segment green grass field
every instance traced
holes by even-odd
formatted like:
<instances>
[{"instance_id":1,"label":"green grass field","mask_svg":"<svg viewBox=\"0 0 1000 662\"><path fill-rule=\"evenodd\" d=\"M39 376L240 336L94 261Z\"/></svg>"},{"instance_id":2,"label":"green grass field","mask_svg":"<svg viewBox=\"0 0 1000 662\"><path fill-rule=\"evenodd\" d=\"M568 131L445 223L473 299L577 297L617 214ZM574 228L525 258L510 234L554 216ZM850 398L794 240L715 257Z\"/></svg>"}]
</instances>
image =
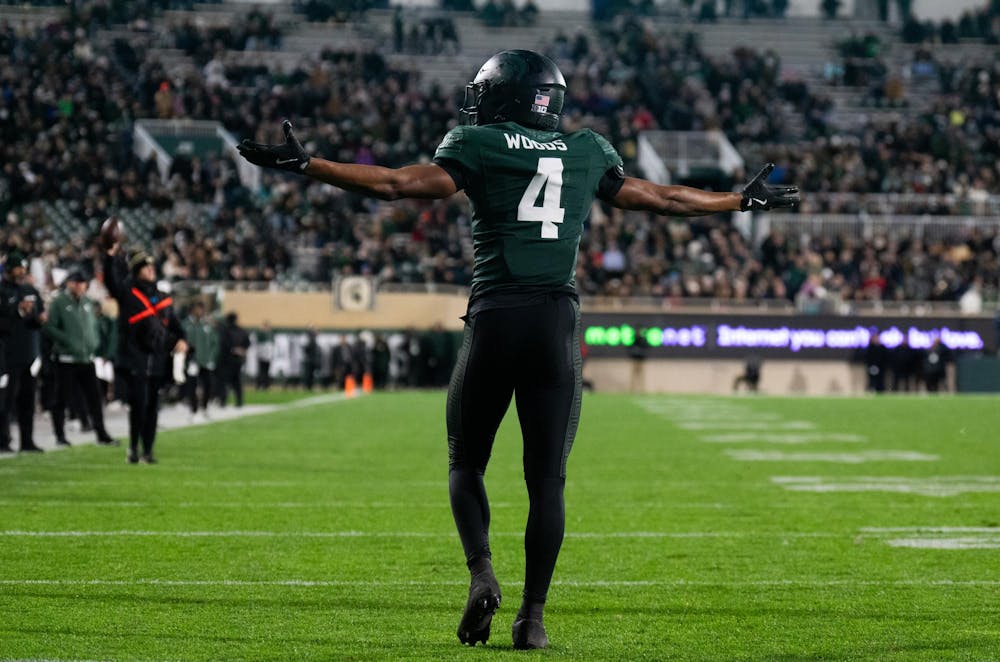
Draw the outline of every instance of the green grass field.
<instances>
[{"instance_id":1,"label":"green grass field","mask_svg":"<svg viewBox=\"0 0 1000 662\"><path fill-rule=\"evenodd\" d=\"M567 482L567 533L545 617L552 648L531 654L511 650L510 627L519 599L526 500L520 470L520 441L513 411L501 428L487 480L492 502L494 563L506 596L486 648L463 648L454 635L467 590L467 574L447 502L443 392L379 395L161 434L158 466L126 466L122 449L89 447L0 461L0 659L77 660L493 660L507 659L642 660L1000 660L1000 406L996 398L803 399L588 395Z\"/></svg>"}]
</instances>

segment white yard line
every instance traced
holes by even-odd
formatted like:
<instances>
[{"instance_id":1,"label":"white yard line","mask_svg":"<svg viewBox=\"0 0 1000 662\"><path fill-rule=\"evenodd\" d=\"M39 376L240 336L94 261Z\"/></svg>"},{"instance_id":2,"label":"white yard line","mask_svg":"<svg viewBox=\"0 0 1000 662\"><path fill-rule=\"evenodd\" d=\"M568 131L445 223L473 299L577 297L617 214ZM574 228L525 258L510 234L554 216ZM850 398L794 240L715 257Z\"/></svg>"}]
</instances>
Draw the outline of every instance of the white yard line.
<instances>
[{"instance_id":1,"label":"white yard line","mask_svg":"<svg viewBox=\"0 0 1000 662\"><path fill-rule=\"evenodd\" d=\"M718 434L702 435L699 440L708 443L718 443L722 444L731 443L757 442L781 444L800 444L833 442L838 443L862 443L868 440L862 435L847 433L821 432L785 433L750 432L737 432Z\"/></svg>"},{"instance_id":2,"label":"white yard line","mask_svg":"<svg viewBox=\"0 0 1000 662\"><path fill-rule=\"evenodd\" d=\"M902 538L886 540L886 544L891 547L904 548L950 550L967 550L1000 549L1000 535L981 535L946 538L937 537L925 538Z\"/></svg>"},{"instance_id":3,"label":"white yard line","mask_svg":"<svg viewBox=\"0 0 1000 662\"><path fill-rule=\"evenodd\" d=\"M758 422L738 420L726 421L719 421L707 420L703 422L693 422L671 421L679 428L690 431L715 430L754 430L771 432L797 430L812 430L816 428L815 423L808 421Z\"/></svg>"},{"instance_id":4,"label":"white yard line","mask_svg":"<svg viewBox=\"0 0 1000 662\"><path fill-rule=\"evenodd\" d=\"M367 501L308 501L302 502L290 501L268 502L228 501L168 502L164 501L46 499L28 495L21 499L0 499L0 507L16 507L29 506L34 509L42 507L57 508L185 508L266 509L333 509L337 508L366 509L449 508L447 498L431 501L401 501L397 502ZM725 509L737 507L733 504L715 503L664 503L652 501L634 502L608 503L609 508L635 509L644 507L670 510L685 509ZM516 502L490 501L490 508L528 508L528 501ZM94 485L82 481L80 485Z\"/></svg>"},{"instance_id":5,"label":"white yard line","mask_svg":"<svg viewBox=\"0 0 1000 662\"><path fill-rule=\"evenodd\" d=\"M889 476L822 477L814 476L773 476L770 481L790 491L824 493L851 492L883 492L913 494L935 497L947 497L970 493L1000 493L1000 476L943 476L920 478Z\"/></svg>"},{"instance_id":6,"label":"white yard line","mask_svg":"<svg viewBox=\"0 0 1000 662\"><path fill-rule=\"evenodd\" d=\"M939 456L910 451L869 450L854 452L788 452L752 449L732 449L724 451L731 458L738 461L773 462L818 462L852 464L875 462L930 462L940 460Z\"/></svg>"},{"instance_id":7,"label":"white yard line","mask_svg":"<svg viewBox=\"0 0 1000 662\"><path fill-rule=\"evenodd\" d=\"M912 526L908 527L861 527L860 532L868 534L885 534L908 533L942 533L946 534L959 533L994 533L1000 535L1000 527L981 527L959 526Z\"/></svg>"}]
</instances>

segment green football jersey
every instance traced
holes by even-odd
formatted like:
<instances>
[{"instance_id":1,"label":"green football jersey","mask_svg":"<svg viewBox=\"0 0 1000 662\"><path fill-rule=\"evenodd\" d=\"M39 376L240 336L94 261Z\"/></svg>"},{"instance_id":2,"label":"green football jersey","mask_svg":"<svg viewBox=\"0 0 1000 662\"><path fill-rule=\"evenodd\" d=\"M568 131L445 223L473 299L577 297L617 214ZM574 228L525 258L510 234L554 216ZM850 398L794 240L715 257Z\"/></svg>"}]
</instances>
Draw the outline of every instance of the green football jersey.
<instances>
[{"instance_id":1,"label":"green football jersey","mask_svg":"<svg viewBox=\"0 0 1000 662\"><path fill-rule=\"evenodd\" d=\"M568 133L531 129L511 122L481 126L457 126L446 135L437 149L434 160L458 162L465 175L465 189L473 208L472 226L474 249L474 266L470 301L486 295L521 292L574 291L576 262L581 234L602 177L608 170L623 165L620 156L604 138L589 129Z\"/></svg>"}]
</instances>

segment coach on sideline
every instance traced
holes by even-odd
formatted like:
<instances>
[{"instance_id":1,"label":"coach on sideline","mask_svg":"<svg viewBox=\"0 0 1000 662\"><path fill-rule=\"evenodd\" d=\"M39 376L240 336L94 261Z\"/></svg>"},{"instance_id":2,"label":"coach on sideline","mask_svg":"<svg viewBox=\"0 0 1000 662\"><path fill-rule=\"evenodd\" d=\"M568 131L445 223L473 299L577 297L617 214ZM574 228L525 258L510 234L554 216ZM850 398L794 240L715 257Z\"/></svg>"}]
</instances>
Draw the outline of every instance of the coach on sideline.
<instances>
[{"instance_id":1,"label":"coach on sideline","mask_svg":"<svg viewBox=\"0 0 1000 662\"><path fill-rule=\"evenodd\" d=\"M42 331L52 339L56 381L56 399L51 413L57 445L70 446L65 436L65 410L74 388L80 393L97 435L97 443L103 445L114 445L114 441L105 429L101 400L94 364L95 353L99 344L99 329L95 303L85 295L89 281L81 271L73 271L67 276L64 291L60 292L50 304L48 320Z\"/></svg>"},{"instance_id":2,"label":"coach on sideline","mask_svg":"<svg viewBox=\"0 0 1000 662\"><path fill-rule=\"evenodd\" d=\"M154 259L143 250L137 251L127 263L120 246L122 237L117 220L112 217L102 227L100 238L105 255L103 263L105 284L110 294L118 302L119 358L127 383L129 411L129 446L127 460L131 465L139 462L150 464L155 463L152 452L157 427L159 391L165 380L169 353L186 353L187 345L183 328L172 308L172 299L157 289ZM140 439L143 445L141 459L138 453Z\"/></svg>"}]
</instances>

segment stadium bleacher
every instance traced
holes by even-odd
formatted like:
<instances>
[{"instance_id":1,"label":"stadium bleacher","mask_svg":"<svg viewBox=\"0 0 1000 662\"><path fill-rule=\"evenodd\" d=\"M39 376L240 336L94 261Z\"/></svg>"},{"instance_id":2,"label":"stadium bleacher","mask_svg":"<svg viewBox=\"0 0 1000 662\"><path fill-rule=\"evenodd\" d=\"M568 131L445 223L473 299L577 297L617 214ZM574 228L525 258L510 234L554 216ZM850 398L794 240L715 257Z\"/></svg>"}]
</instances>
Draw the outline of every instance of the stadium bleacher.
<instances>
[{"instance_id":1,"label":"stadium bleacher","mask_svg":"<svg viewBox=\"0 0 1000 662\"><path fill-rule=\"evenodd\" d=\"M149 246L173 274L211 273L226 278L284 278L328 281L337 270L374 275L387 282L469 282L471 254L466 207L461 199L429 205L375 203L267 173L257 191L244 188L224 155L184 160L166 180L131 153L130 122L143 117L216 119L238 138L275 139L279 118L292 116L309 148L321 156L395 166L428 158L454 118L461 86L490 53L508 47L539 48L559 59L571 84L565 127L592 126L607 133L634 170L637 135L645 129L722 129L748 162L777 161L780 177L805 191L797 214L772 214L740 235L728 216L691 224L681 231L670 220L596 209L581 250L580 283L583 293L647 296L796 297L797 273L761 271L761 249L775 228L788 238L784 263L807 263L847 300L912 296L958 301L984 267L983 295L988 303L997 297L994 271L1000 236L993 216L1000 207L998 73L989 35L955 43L905 44L897 28L876 20L851 20L831 25L817 18L696 19L655 14L595 23L583 12L540 12L529 25L494 27L472 12L366 7L349 21L308 21L304 5L164 2L76 4L74 13L53 6L0 5L0 39L6 47L4 146L5 238L74 244L74 255L85 255L96 218L114 210L122 215L133 241ZM874 252L878 270L891 271L902 260L904 281L891 288L865 288L857 256L847 275L825 248L831 242L834 254ZM905 265L915 249L940 259L958 244L969 247L943 290ZM452 21L458 40L452 47L419 54L406 46L407 25L421 30L438 19ZM218 251L217 247L260 242L282 246L284 251ZM740 43L769 44L768 50L734 49ZM398 20L405 43L394 43ZM837 273L846 277L846 287L832 282ZM777 28L789 38L768 40Z\"/></svg>"}]
</instances>

